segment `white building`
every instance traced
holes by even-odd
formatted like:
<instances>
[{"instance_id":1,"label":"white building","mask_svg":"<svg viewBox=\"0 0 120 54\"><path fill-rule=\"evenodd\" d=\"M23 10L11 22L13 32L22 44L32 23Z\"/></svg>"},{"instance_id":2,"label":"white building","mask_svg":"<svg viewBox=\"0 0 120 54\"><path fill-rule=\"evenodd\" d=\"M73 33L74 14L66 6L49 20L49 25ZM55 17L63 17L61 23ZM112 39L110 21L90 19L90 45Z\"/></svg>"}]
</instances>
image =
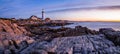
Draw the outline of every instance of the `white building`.
<instances>
[{"instance_id":1,"label":"white building","mask_svg":"<svg viewBox=\"0 0 120 54\"><path fill-rule=\"evenodd\" d=\"M33 15L28 19L37 20L42 20L42 19L34 15Z\"/></svg>"}]
</instances>

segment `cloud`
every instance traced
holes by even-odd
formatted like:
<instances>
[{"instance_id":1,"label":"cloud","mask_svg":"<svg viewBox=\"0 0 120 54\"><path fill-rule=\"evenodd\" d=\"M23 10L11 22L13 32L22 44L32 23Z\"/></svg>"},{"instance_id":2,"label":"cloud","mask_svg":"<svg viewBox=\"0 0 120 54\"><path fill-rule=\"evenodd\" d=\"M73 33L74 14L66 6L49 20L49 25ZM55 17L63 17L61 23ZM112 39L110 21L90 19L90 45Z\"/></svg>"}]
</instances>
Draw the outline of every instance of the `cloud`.
<instances>
[{"instance_id":1,"label":"cloud","mask_svg":"<svg viewBox=\"0 0 120 54\"><path fill-rule=\"evenodd\" d=\"M91 7L106 6L119 6L120 0L0 0L0 6L1 4L0 9L0 16L9 17L7 16L11 17L9 16L14 17L23 16L23 14L25 18L27 15L27 17L31 15L35 15L33 14L37 15L41 14L41 9L44 8L45 8L46 11L53 12L59 10L63 10L61 11L65 10L78 9Z\"/></svg>"}]
</instances>

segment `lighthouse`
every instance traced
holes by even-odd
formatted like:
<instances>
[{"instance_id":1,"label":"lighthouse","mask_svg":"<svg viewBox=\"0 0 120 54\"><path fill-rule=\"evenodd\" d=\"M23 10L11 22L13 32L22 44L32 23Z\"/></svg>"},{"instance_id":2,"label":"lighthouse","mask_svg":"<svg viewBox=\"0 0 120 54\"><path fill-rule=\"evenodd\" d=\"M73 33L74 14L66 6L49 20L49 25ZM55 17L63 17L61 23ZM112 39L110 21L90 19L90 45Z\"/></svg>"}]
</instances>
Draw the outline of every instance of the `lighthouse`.
<instances>
[{"instance_id":1,"label":"lighthouse","mask_svg":"<svg viewBox=\"0 0 120 54\"><path fill-rule=\"evenodd\" d=\"M43 8L42 11L42 21L44 18L44 13L45 13Z\"/></svg>"}]
</instances>

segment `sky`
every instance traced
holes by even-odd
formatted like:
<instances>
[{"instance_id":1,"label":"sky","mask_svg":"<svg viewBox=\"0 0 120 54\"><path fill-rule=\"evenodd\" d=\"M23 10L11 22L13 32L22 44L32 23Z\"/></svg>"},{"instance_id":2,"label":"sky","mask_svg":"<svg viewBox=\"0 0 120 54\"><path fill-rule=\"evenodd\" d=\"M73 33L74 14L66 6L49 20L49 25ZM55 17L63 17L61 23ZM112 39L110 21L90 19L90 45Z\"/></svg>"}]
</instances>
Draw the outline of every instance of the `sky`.
<instances>
[{"instance_id":1,"label":"sky","mask_svg":"<svg viewBox=\"0 0 120 54\"><path fill-rule=\"evenodd\" d=\"M66 20L81 21L120 21L120 0L0 0L0 17L11 18L18 18L16 19L23 18L28 18L32 15L37 15L35 16L41 17L41 10L44 9L45 11L45 17L48 17L52 19L59 20Z\"/></svg>"}]
</instances>

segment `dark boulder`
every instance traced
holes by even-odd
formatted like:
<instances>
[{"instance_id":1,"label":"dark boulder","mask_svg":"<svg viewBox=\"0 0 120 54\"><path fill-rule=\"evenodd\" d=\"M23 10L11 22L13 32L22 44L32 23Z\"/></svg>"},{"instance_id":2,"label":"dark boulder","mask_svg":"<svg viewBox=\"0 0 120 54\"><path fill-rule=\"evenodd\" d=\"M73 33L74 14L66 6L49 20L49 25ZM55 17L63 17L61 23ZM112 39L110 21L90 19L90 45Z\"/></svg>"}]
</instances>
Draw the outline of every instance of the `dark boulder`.
<instances>
[{"instance_id":1,"label":"dark boulder","mask_svg":"<svg viewBox=\"0 0 120 54\"><path fill-rule=\"evenodd\" d=\"M116 31L111 28L102 28L98 30L100 31L98 32L103 33L109 32L113 32Z\"/></svg>"},{"instance_id":2,"label":"dark boulder","mask_svg":"<svg viewBox=\"0 0 120 54\"><path fill-rule=\"evenodd\" d=\"M120 45L120 31L116 31L111 28L102 28L98 31L101 33L105 35L107 39L111 40L115 45Z\"/></svg>"}]
</instances>

